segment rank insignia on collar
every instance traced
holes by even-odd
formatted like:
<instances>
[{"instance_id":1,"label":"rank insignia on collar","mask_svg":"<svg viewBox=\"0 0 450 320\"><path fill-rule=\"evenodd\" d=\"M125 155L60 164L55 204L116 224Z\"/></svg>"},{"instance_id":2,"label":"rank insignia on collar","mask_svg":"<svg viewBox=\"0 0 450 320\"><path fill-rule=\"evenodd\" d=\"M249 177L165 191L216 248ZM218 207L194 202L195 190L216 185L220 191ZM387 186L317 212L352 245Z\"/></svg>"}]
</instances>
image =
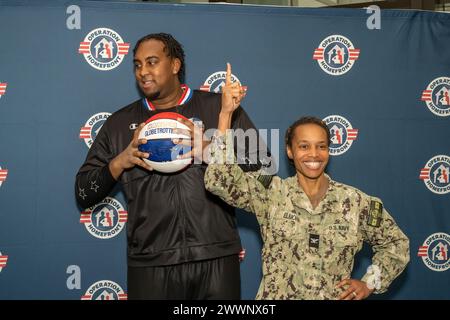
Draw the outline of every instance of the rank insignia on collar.
<instances>
[{"instance_id":1,"label":"rank insignia on collar","mask_svg":"<svg viewBox=\"0 0 450 320\"><path fill-rule=\"evenodd\" d=\"M310 248L314 248L318 249L319 248L319 244L320 236L316 234L309 234L309 246Z\"/></svg>"},{"instance_id":2,"label":"rank insignia on collar","mask_svg":"<svg viewBox=\"0 0 450 320\"><path fill-rule=\"evenodd\" d=\"M382 214L383 210L383 206L381 202L372 200L370 203L370 207L369 212L367 223L370 226L375 227L379 227L381 223Z\"/></svg>"}]
</instances>

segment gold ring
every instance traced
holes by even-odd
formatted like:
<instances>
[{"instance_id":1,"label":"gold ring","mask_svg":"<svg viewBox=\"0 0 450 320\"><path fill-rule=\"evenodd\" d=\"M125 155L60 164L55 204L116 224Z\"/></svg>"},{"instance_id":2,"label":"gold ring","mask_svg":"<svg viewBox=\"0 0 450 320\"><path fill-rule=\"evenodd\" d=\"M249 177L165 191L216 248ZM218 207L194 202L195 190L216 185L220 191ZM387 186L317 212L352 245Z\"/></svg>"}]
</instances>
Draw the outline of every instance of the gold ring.
<instances>
[{"instance_id":1,"label":"gold ring","mask_svg":"<svg viewBox=\"0 0 450 320\"><path fill-rule=\"evenodd\" d=\"M357 297L357 295L355 291L352 292L352 293L354 297Z\"/></svg>"}]
</instances>

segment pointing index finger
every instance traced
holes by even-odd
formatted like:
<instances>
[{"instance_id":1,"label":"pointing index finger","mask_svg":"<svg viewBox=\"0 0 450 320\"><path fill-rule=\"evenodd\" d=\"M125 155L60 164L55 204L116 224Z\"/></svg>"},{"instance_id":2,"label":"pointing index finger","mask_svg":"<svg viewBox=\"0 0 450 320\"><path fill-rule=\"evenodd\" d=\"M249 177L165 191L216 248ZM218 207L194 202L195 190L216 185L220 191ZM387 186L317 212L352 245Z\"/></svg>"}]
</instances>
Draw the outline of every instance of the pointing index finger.
<instances>
[{"instance_id":1,"label":"pointing index finger","mask_svg":"<svg viewBox=\"0 0 450 320\"><path fill-rule=\"evenodd\" d=\"M226 78L226 85L232 84L231 83L231 64L227 62Z\"/></svg>"}]
</instances>

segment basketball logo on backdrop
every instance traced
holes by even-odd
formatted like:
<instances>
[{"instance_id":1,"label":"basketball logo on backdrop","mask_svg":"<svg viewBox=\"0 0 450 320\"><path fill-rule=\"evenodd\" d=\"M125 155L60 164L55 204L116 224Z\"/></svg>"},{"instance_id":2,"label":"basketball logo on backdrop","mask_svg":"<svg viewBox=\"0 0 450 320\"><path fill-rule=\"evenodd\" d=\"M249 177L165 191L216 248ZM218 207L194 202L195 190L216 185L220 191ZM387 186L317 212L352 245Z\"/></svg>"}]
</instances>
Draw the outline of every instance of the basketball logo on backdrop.
<instances>
[{"instance_id":1,"label":"basketball logo on backdrop","mask_svg":"<svg viewBox=\"0 0 450 320\"><path fill-rule=\"evenodd\" d=\"M8 173L8 170L6 169L2 169L0 165L0 188L2 185L2 183L6 181Z\"/></svg>"},{"instance_id":2,"label":"basketball logo on backdrop","mask_svg":"<svg viewBox=\"0 0 450 320\"><path fill-rule=\"evenodd\" d=\"M114 282L109 280L102 280L96 282L89 287L85 293L81 298L81 300L127 300L127 295L121 287L121 286Z\"/></svg>"},{"instance_id":3,"label":"basketball logo on backdrop","mask_svg":"<svg viewBox=\"0 0 450 320\"><path fill-rule=\"evenodd\" d=\"M83 55L86 61L94 68L98 70L105 71L111 70L119 66L124 59L124 56L128 53L129 47L129 43L125 43L119 34L112 29L104 28L98 28L89 32L82 42L80 44L78 52Z\"/></svg>"},{"instance_id":4,"label":"basketball logo on backdrop","mask_svg":"<svg viewBox=\"0 0 450 320\"><path fill-rule=\"evenodd\" d=\"M421 169L419 177L425 184L429 190L437 194L445 194L450 192L450 157L445 155L439 155L432 158L427 162L425 167Z\"/></svg>"},{"instance_id":5,"label":"basketball logo on backdrop","mask_svg":"<svg viewBox=\"0 0 450 320\"><path fill-rule=\"evenodd\" d=\"M3 255L0 251L0 273L5 266L6 268L8 257L7 255Z\"/></svg>"},{"instance_id":6,"label":"basketball logo on backdrop","mask_svg":"<svg viewBox=\"0 0 450 320\"><path fill-rule=\"evenodd\" d=\"M353 128L350 122L345 118L341 116L337 115L330 115L323 119L323 120L329 128L331 141L329 148L330 155L337 156L342 154L346 152L351 146L354 140L356 140L358 133L358 129Z\"/></svg>"},{"instance_id":7,"label":"basketball logo on backdrop","mask_svg":"<svg viewBox=\"0 0 450 320\"><path fill-rule=\"evenodd\" d=\"M200 88L201 91L220 93L222 92L222 88L225 84L226 75L226 71L219 71L212 74L206 79L204 83ZM238 82L241 86L242 85L239 79L233 74L231 74L231 79L232 83ZM246 86L242 86L244 90L246 90Z\"/></svg>"},{"instance_id":8,"label":"basketball logo on backdrop","mask_svg":"<svg viewBox=\"0 0 450 320\"><path fill-rule=\"evenodd\" d=\"M119 201L111 197L106 197L106 198L92 207L89 208L85 211L81 212L80 223L84 224L88 232L95 237L101 239L108 239L117 236L122 230L127 220L127 212Z\"/></svg>"},{"instance_id":9,"label":"basketball logo on backdrop","mask_svg":"<svg viewBox=\"0 0 450 320\"><path fill-rule=\"evenodd\" d=\"M313 59L317 61L322 70L331 75L336 76L342 75L349 71L353 66L356 60L359 58L360 50L355 48L349 39L341 35L331 35L326 38L320 43L319 47L314 50Z\"/></svg>"},{"instance_id":10,"label":"basketball logo on backdrop","mask_svg":"<svg viewBox=\"0 0 450 320\"><path fill-rule=\"evenodd\" d=\"M5 96L7 85L7 83L1 83L0 81L0 99L4 94Z\"/></svg>"},{"instance_id":11,"label":"basketball logo on backdrop","mask_svg":"<svg viewBox=\"0 0 450 320\"><path fill-rule=\"evenodd\" d=\"M111 114L112 113L105 112L101 112L91 116L82 128L81 128L79 137L84 140L89 149L92 145L92 144L100 130L106 120Z\"/></svg>"},{"instance_id":12,"label":"basketball logo on backdrop","mask_svg":"<svg viewBox=\"0 0 450 320\"><path fill-rule=\"evenodd\" d=\"M439 77L430 82L426 89L422 93L421 100L424 101L431 112L438 116L450 116L450 77Z\"/></svg>"},{"instance_id":13,"label":"basketball logo on backdrop","mask_svg":"<svg viewBox=\"0 0 450 320\"><path fill-rule=\"evenodd\" d=\"M447 271L450 267L449 251L450 247L450 235L440 232L439 233L435 233L429 236L419 248L418 252L418 256L421 257L425 265L430 269L434 271Z\"/></svg>"}]
</instances>

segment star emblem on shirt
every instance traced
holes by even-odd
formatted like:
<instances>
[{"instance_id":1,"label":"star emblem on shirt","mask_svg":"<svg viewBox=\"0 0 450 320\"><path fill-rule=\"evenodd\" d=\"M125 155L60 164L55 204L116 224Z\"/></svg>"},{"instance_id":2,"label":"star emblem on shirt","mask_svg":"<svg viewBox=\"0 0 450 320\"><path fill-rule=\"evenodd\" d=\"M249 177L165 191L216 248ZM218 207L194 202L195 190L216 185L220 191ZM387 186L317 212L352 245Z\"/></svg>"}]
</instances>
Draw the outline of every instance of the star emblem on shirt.
<instances>
[{"instance_id":1,"label":"star emblem on shirt","mask_svg":"<svg viewBox=\"0 0 450 320\"><path fill-rule=\"evenodd\" d=\"M84 200L87 196L85 192L85 189L83 188L79 188L79 196Z\"/></svg>"},{"instance_id":2,"label":"star emblem on shirt","mask_svg":"<svg viewBox=\"0 0 450 320\"><path fill-rule=\"evenodd\" d=\"M91 181L91 183L90 181L91 185L90 189L93 190L94 190L95 193L97 193L97 191L99 187L100 186L96 184L96 181Z\"/></svg>"}]
</instances>

